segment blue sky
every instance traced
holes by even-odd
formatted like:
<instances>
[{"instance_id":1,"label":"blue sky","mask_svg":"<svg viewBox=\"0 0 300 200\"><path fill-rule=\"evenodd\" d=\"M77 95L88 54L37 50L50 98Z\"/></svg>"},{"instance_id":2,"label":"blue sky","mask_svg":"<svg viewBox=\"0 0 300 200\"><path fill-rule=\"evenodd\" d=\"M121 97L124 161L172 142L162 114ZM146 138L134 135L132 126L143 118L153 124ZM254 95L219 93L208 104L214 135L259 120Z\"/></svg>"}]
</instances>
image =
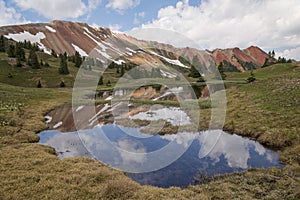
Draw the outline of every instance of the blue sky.
<instances>
[{"instance_id":1,"label":"blue sky","mask_svg":"<svg viewBox=\"0 0 300 200\"><path fill-rule=\"evenodd\" d=\"M132 6L128 6L124 5L117 5L109 7L109 0L96 0L92 3L96 4L96 8L89 11L78 17L66 17L50 18L38 13L35 8L24 9L18 2L25 2L27 1L9 0L5 1L6 7L15 9L17 13L21 14L24 21L35 22L48 22L53 19L62 19L66 20L75 21L87 22L88 24L101 26L106 27L111 27L115 28L119 27L119 31L127 31L139 26L144 23L150 22L156 18L159 10L164 7L171 6L175 6L178 0L138 0L140 1L130 0L126 2L138 2ZM190 0L189 3L191 5L199 5L201 0ZM81 0L85 5L89 5L89 0ZM116 0L119 1L125 1L123 0Z\"/></svg>"},{"instance_id":2,"label":"blue sky","mask_svg":"<svg viewBox=\"0 0 300 200\"><path fill-rule=\"evenodd\" d=\"M137 29L152 27L174 31L178 32L193 40L203 49L228 48L236 47L245 48L252 45L261 47L263 50L267 51L275 49L277 56L283 56L300 60L300 4L299 0L246 0L244 1L236 0L130 0L24 0L0 0L0 25L18 24L32 22L48 22L55 19L86 22L91 25L108 27L114 30L123 31L129 31L134 28Z\"/></svg>"}]
</instances>

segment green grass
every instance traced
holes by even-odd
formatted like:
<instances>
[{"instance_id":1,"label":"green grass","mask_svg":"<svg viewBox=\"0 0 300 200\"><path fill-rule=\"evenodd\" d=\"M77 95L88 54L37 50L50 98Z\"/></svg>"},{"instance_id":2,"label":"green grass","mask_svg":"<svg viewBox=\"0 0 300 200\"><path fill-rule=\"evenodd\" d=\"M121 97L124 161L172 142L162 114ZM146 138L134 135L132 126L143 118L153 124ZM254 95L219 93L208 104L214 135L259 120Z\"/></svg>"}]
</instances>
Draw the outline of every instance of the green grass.
<instances>
[{"instance_id":1,"label":"green grass","mask_svg":"<svg viewBox=\"0 0 300 200\"><path fill-rule=\"evenodd\" d=\"M228 91L228 105L226 125L225 128L237 133L255 138L262 143L273 146L284 147L292 144L299 145L299 137L300 105L299 101L300 93L300 69L299 65L291 64L277 64L272 66L254 71L254 73L257 79L255 82L248 84L244 84L237 87L231 87ZM245 73L233 73L228 75L228 80L237 79L241 79L245 77Z\"/></svg>"},{"instance_id":2,"label":"green grass","mask_svg":"<svg viewBox=\"0 0 300 200\"><path fill-rule=\"evenodd\" d=\"M9 123L0 127L0 199L256 199L299 199L300 170L299 107L299 82L300 78L299 67L295 67L294 64L281 64L254 71L257 81L249 84L233 84L234 81L241 82L248 77L248 73L228 73L227 81L232 83L227 90L227 112L225 129L244 136L255 138L260 142L280 149L282 153L280 159L285 164L285 168L255 169L245 172L216 177L211 183L200 186L191 186L185 189L175 188L164 189L148 186L141 186L128 178L122 173L108 167L95 160L83 158L76 158L59 160L52 148L36 144L39 139L35 134L47 128L44 122L44 115L52 109L59 105L71 102L72 89L68 88L31 88L24 83L29 83L27 78L31 75L30 70L22 69L17 69L21 80L15 79L14 83L2 76L0 78L0 96L1 108L0 119ZM201 119L199 123L205 129L210 118L210 107L201 110ZM145 104L150 103L149 101L139 100L135 103ZM52 72L56 72L57 66L54 60ZM43 68L40 72L45 79L46 74ZM5 58L4 54L0 54L0 58ZM1 60L1 69L5 62ZM38 72L33 72L35 76ZM25 87L11 85L20 85Z\"/></svg>"},{"instance_id":3,"label":"green grass","mask_svg":"<svg viewBox=\"0 0 300 200\"><path fill-rule=\"evenodd\" d=\"M293 70L299 70L297 64L291 63L287 63L283 64L276 64L263 68L258 69L253 71L256 79L261 80L263 80L276 77L283 75L290 75L294 76L295 75L295 71ZM250 71L245 71L247 72L234 72L226 73L227 76L225 82L227 81L231 82L232 81L238 81L245 82L245 80L249 77L250 73Z\"/></svg>"},{"instance_id":4,"label":"green grass","mask_svg":"<svg viewBox=\"0 0 300 200\"><path fill-rule=\"evenodd\" d=\"M68 66L70 73L69 75L61 75L58 73L59 63L59 58L50 58L47 54L39 53L39 57L44 57L44 62L47 61L50 65L50 67L41 66L42 69L32 69L24 63L24 67L18 67L14 66L15 64L15 58L9 58L2 52L0 57L4 60L0 60L0 82L5 83L12 85L26 87L36 87L38 80L41 80L42 87L49 87L47 88L59 87L61 80L65 80L64 81L67 87L72 87L74 82L75 77L78 70L72 62L68 62ZM12 76L11 78L7 75L11 74Z\"/></svg>"},{"instance_id":5,"label":"green grass","mask_svg":"<svg viewBox=\"0 0 300 200\"><path fill-rule=\"evenodd\" d=\"M51 109L54 105L58 105L64 103L71 103L71 89L65 88L64 89L58 88L54 89L38 88L28 88L9 85L4 84L0 82L0 110L1 108L0 117L0 123L5 122L0 128L0 143L9 143L20 142L20 137L25 141L35 141L39 138L34 134L47 127L43 121L43 115Z\"/></svg>"}]
</instances>

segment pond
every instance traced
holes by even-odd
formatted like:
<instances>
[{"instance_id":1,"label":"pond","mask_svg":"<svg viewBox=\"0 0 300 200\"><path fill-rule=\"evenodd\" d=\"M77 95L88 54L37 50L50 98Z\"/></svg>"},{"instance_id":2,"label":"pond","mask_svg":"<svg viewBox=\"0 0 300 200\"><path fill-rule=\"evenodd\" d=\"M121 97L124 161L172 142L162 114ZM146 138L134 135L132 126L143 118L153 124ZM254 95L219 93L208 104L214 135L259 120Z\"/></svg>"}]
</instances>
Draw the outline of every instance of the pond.
<instances>
[{"instance_id":1,"label":"pond","mask_svg":"<svg viewBox=\"0 0 300 200\"><path fill-rule=\"evenodd\" d=\"M205 174L211 176L242 171L252 168L266 168L276 166L280 167L282 166L279 162L279 153L265 148L259 143L252 140L235 135L229 134L220 130L214 130L195 133L184 132L171 135L151 135L140 132L140 128L129 128L113 124L108 125L96 126L92 129L73 132L62 132L55 130L50 130L44 131L39 134L41 144L48 145L56 149L59 158L75 157L82 156L93 158L107 164L112 167L126 172L127 176L143 185L150 185L162 187L169 187L173 186L184 187L194 183L194 179L198 177L200 172Z\"/></svg>"}]
</instances>

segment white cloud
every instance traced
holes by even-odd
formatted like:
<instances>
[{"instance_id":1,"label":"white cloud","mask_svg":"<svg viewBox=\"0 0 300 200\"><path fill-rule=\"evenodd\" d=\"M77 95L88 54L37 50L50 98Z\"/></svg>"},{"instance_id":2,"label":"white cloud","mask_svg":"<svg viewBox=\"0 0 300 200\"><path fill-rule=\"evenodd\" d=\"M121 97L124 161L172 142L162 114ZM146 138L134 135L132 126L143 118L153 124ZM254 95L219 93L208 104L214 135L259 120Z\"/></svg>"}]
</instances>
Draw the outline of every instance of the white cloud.
<instances>
[{"instance_id":1,"label":"white cloud","mask_svg":"<svg viewBox=\"0 0 300 200\"><path fill-rule=\"evenodd\" d=\"M88 0L88 7L90 11L91 11L97 8L101 2L103 0Z\"/></svg>"},{"instance_id":2,"label":"white cloud","mask_svg":"<svg viewBox=\"0 0 300 200\"><path fill-rule=\"evenodd\" d=\"M169 6L159 10L157 18L147 24L142 25L142 28L153 27L177 31L196 41L201 47L210 49L234 47L237 46L243 48L253 45L257 45L263 48L268 49L282 47L295 47L300 45L300 5L298 0L291 0L287 1L281 0L248 0L244 1L236 0L223 0L225 1L213 0L201 1L202 3L197 6L191 6L187 0L177 2L176 6Z\"/></svg>"},{"instance_id":3,"label":"white cloud","mask_svg":"<svg viewBox=\"0 0 300 200\"><path fill-rule=\"evenodd\" d=\"M276 55L277 59L279 57L284 57L290 59L288 58L294 59L299 61L300 59L300 46L295 48L289 49L287 49L281 52L277 52Z\"/></svg>"},{"instance_id":4,"label":"white cloud","mask_svg":"<svg viewBox=\"0 0 300 200\"><path fill-rule=\"evenodd\" d=\"M111 24L110 26L109 24L109 29L113 31L118 31L123 27L121 25L117 24Z\"/></svg>"},{"instance_id":5,"label":"white cloud","mask_svg":"<svg viewBox=\"0 0 300 200\"><path fill-rule=\"evenodd\" d=\"M67 0L50 0L52 1L44 0L14 0L14 1L18 7L22 10L32 10L47 18L52 19L73 18L77 18L86 14L97 8L97 7L101 1L102 0L89 0L87 5L80 0L73 0L72 2Z\"/></svg>"},{"instance_id":6,"label":"white cloud","mask_svg":"<svg viewBox=\"0 0 300 200\"><path fill-rule=\"evenodd\" d=\"M139 5L140 4L140 0L121 0L123 1L119 0L110 0L106 6L107 8L111 8L115 10L120 11L126 10L126 9L135 7Z\"/></svg>"},{"instance_id":7,"label":"white cloud","mask_svg":"<svg viewBox=\"0 0 300 200\"><path fill-rule=\"evenodd\" d=\"M7 7L4 0L0 0L0 24L1 26L6 25L10 25L20 23L26 23L27 21L23 19L22 18L20 14L13 8Z\"/></svg>"},{"instance_id":8,"label":"white cloud","mask_svg":"<svg viewBox=\"0 0 300 200\"><path fill-rule=\"evenodd\" d=\"M102 1L103 0L88 0L88 14L86 19L88 20L90 17L91 12L97 8Z\"/></svg>"},{"instance_id":9,"label":"white cloud","mask_svg":"<svg viewBox=\"0 0 300 200\"><path fill-rule=\"evenodd\" d=\"M134 23L135 24L139 24L140 22L139 18L144 18L145 16L145 12L138 12L140 13L135 13L134 18L133 24Z\"/></svg>"}]
</instances>

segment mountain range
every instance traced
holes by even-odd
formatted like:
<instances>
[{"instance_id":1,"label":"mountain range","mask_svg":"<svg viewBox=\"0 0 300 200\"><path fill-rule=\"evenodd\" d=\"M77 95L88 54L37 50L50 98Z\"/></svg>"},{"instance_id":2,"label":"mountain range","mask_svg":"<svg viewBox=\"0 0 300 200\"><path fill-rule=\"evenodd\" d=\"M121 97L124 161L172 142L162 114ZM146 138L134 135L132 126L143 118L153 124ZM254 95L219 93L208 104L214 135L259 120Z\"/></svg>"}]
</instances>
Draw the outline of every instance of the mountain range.
<instances>
[{"instance_id":1,"label":"mountain range","mask_svg":"<svg viewBox=\"0 0 300 200\"><path fill-rule=\"evenodd\" d=\"M274 62L275 58L268 54L258 47L252 46L245 49L234 48L209 50L201 50L193 48L177 48L171 45L160 43L153 41L143 41L119 32L114 32L107 28L97 27L92 27L85 23L56 20L48 23L41 23L18 25L0 27L0 35L4 35L7 38L16 41L22 41L26 40L36 44L47 53L54 52L58 54L66 52L69 55L74 55L76 50L82 56L92 55L96 53L99 60L102 61L106 60L113 61L118 64L125 62L132 62L139 65L143 65L151 63L151 65L158 66L162 64L167 64L186 68L190 67L189 63L199 62L205 66L208 71L213 62L217 66L222 63L225 71L238 71L242 72L253 69L260 68L268 62Z\"/></svg>"}]
</instances>

